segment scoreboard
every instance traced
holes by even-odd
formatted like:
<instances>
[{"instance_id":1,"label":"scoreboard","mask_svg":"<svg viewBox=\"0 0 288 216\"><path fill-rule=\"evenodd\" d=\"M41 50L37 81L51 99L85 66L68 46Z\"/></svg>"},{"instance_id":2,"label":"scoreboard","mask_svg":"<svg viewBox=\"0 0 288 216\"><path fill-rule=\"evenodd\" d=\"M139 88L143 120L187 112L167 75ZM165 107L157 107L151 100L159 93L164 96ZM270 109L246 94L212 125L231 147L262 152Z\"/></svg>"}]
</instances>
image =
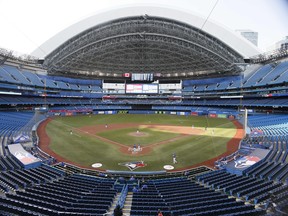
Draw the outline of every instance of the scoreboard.
<instances>
[{"instance_id":1,"label":"scoreboard","mask_svg":"<svg viewBox=\"0 0 288 216\"><path fill-rule=\"evenodd\" d=\"M154 81L154 77L152 73L132 73L131 76L131 80L134 81L152 81L150 82Z\"/></svg>"},{"instance_id":2,"label":"scoreboard","mask_svg":"<svg viewBox=\"0 0 288 216\"><path fill-rule=\"evenodd\" d=\"M158 84L126 84L125 89L125 93L130 94L158 94Z\"/></svg>"},{"instance_id":3,"label":"scoreboard","mask_svg":"<svg viewBox=\"0 0 288 216\"><path fill-rule=\"evenodd\" d=\"M133 81L137 81L152 82L154 81L154 74L152 73L124 73L122 76L126 78L130 78L132 82Z\"/></svg>"}]
</instances>

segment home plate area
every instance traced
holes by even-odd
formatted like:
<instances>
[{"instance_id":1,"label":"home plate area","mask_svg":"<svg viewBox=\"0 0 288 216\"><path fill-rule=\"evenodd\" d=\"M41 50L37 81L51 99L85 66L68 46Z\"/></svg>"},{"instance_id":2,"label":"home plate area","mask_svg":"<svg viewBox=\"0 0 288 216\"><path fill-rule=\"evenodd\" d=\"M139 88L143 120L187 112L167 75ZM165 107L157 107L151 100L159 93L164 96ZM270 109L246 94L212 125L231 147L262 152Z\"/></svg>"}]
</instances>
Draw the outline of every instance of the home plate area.
<instances>
[{"instance_id":1,"label":"home plate area","mask_svg":"<svg viewBox=\"0 0 288 216\"><path fill-rule=\"evenodd\" d=\"M133 147L129 147L128 150L130 152L133 154L137 154L137 153L142 151L142 148L139 144L138 147L135 143Z\"/></svg>"}]
</instances>

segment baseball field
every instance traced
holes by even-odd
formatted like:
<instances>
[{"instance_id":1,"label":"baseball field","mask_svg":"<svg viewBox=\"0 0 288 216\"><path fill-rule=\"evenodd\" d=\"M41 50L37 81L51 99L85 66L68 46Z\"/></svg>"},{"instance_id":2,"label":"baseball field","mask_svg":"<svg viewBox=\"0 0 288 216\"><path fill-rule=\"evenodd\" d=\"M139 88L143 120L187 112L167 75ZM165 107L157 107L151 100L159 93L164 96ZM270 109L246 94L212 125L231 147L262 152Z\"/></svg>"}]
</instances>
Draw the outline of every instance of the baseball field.
<instances>
[{"instance_id":1,"label":"baseball field","mask_svg":"<svg viewBox=\"0 0 288 216\"><path fill-rule=\"evenodd\" d=\"M92 169L92 165L96 163L103 165L97 169L106 170L130 170L123 165L128 163L141 161L144 165L135 171L154 171L163 170L165 165L172 165L174 170L178 170L201 165L213 166L213 162L218 158L231 153L237 149L239 142L243 135L243 130L238 122L222 118L208 118L205 116L195 116L157 115L115 114L117 115L91 115L60 117L56 117L47 120L39 126L38 131L40 139L39 147L59 160L64 161ZM177 163L174 164L172 158L173 153L176 157Z\"/></svg>"}]
</instances>

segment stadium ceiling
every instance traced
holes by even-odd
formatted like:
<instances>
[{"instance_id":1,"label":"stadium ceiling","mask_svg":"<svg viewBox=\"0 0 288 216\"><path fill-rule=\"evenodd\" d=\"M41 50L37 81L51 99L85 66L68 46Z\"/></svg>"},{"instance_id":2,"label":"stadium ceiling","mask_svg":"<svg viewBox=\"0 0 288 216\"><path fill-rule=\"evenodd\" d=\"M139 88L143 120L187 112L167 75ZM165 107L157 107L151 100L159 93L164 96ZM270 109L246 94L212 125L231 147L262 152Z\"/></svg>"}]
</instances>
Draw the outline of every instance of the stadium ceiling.
<instances>
[{"instance_id":1,"label":"stadium ceiling","mask_svg":"<svg viewBox=\"0 0 288 216\"><path fill-rule=\"evenodd\" d=\"M240 66L244 63L244 56L221 40L209 33L189 24L173 19L165 17L146 14L143 15L123 17L106 21L95 25L82 31L68 39L57 47L46 56L44 60L44 66L48 69L48 73L52 75L74 75L93 76L94 78L105 77L121 77L125 73L152 73L156 74L161 78L185 78L208 76L238 75L242 70Z\"/></svg>"}]
</instances>

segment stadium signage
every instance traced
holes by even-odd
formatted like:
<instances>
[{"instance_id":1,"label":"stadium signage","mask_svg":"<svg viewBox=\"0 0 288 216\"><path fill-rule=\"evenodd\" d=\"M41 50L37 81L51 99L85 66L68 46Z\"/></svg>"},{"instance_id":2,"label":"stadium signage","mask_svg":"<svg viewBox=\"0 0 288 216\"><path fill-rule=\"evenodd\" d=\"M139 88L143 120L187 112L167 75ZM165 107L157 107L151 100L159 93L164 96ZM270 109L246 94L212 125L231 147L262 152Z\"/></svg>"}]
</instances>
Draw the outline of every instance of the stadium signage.
<instances>
[{"instance_id":1,"label":"stadium signage","mask_svg":"<svg viewBox=\"0 0 288 216\"><path fill-rule=\"evenodd\" d=\"M12 92L8 92L0 91L0 94L4 94L13 95L22 95L22 93Z\"/></svg>"},{"instance_id":2,"label":"stadium signage","mask_svg":"<svg viewBox=\"0 0 288 216\"><path fill-rule=\"evenodd\" d=\"M228 95L230 96L220 96L220 98L243 98L243 96L241 95L232 96Z\"/></svg>"},{"instance_id":3,"label":"stadium signage","mask_svg":"<svg viewBox=\"0 0 288 216\"><path fill-rule=\"evenodd\" d=\"M120 110L119 109L118 114L127 114L128 112L128 110Z\"/></svg>"},{"instance_id":4,"label":"stadium signage","mask_svg":"<svg viewBox=\"0 0 288 216\"><path fill-rule=\"evenodd\" d=\"M209 116L211 118L216 118L217 116L218 115L214 113L210 113Z\"/></svg>"}]
</instances>

